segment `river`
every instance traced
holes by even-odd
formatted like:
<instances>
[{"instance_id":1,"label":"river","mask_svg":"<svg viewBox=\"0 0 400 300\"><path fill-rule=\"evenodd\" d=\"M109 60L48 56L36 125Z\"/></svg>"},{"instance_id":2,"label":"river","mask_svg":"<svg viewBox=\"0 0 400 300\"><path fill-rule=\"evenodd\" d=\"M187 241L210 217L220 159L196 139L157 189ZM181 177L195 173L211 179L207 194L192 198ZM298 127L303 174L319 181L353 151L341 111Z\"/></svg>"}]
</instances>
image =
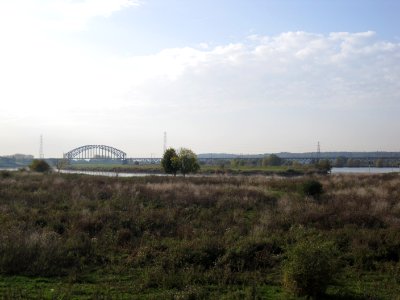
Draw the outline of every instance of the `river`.
<instances>
[{"instance_id":1,"label":"river","mask_svg":"<svg viewBox=\"0 0 400 300\"><path fill-rule=\"evenodd\" d=\"M334 174L377 174L390 173L394 172L398 173L400 172L400 168L379 168L373 167L369 168L367 167L349 168L345 167L343 168L332 168L331 173ZM89 171L67 170L61 170L60 173L71 174L81 174L101 176L114 177L118 176L119 177L133 177L156 176L172 176L170 175L163 174L143 173L126 173L120 172L120 173L101 171ZM211 175L199 174L193 175L185 175L190 177L207 176L218 176L216 175ZM19 170L15 168L0 168L0 170L17 171ZM180 174L176 176L181 176Z\"/></svg>"},{"instance_id":2,"label":"river","mask_svg":"<svg viewBox=\"0 0 400 300\"><path fill-rule=\"evenodd\" d=\"M332 168L331 173L334 174L361 174L359 173L368 174L378 174L396 172L400 172L400 168L386 168L366 167L354 167L352 168L344 167L342 168Z\"/></svg>"},{"instance_id":3,"label":"river","mask_svg":"<svg viewBox=\"0 0 400 300\"><path fill-rule=\"evenodd\" d=\"M154 176L164 176L164 174L160 174L142 173L125 173L121 172L115 173L117 172L97 171L90 171L70 170L60 170L60 173L69 174L82 174L99 176L116 177L135 177Z\"/></svg>"},{"instance_id":4,"label":"river","mask_svg":"<svg viewBox=\"0 0 400 300\"><path fill-rule=\"evenodd\" d=\"M334 174L380 174L396 172L400 172L400 168L393 168L359 167L348 168L344 167L345 168L332 168L331 173ZM77 171L61 170L62 173L80 174L95 175L99 175L113 177L117 176L122 177L133 177L154 176L172 176L164 174L140 173L125 173L105 172L83 171ZM219 176L212 174L191 174L186 176L192 177L205 176ZM181 174L176 175L181 177Z\"/></svg>"}]
</instances>

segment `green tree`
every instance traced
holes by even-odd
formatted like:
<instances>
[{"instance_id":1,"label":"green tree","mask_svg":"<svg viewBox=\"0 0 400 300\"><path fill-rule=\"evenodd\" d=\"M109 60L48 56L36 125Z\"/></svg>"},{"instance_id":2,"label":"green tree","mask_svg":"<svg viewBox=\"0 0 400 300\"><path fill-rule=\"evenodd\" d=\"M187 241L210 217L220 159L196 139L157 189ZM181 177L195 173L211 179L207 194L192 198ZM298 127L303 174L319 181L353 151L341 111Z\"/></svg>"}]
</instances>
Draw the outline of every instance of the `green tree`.
<instances>
[{"instance_id":1,"label":"green tree","mask_svg":"<svg viewBox=\"0 0 400 300\"><path fill-rule=\"evenodd\" d=\"M174 148L170 148L165 151L165 152L161 161L161 164L166 174L174 174L175 177L176 175L180 168L180 165L179 158Z\"/></svg>"},{"instance_id":2,"label":"green tree","mask_svg":"<svg viewBox=\"0 0 400 300\"><path fill-rule=\"evenodd\" d=\"M234 169L235 168L239 167L239 160L238 159L235 159L231 160L231 165Z\"/></svg>"},{"instance_id":3,"label":"green tree","mask_svg":"<svg viewBox=\"0 0 400 300\"><path fill-rule=\"evenodd\" d=\"M347 162L347 158L342 156L338 157L337 157L334 164L336 168L337 167L345 167Z\"/></svg>"},{"instance_id":4,"label":"green tree","mask_svg":"<svg viewBox=\"0 0 400 300\"><path fill-rule=\"evenodd\" d=\"M361 163L360 160L349 158L351 159L348 159L347 163L347 167L360 167Z\"/></svg>"},{"instance_id":5,"label":"green tree","mask_svg":"<svg viewBox=\"0 0 400 300\"><path fill-rule=\"evenodd\" d=\"M48 163L45 160L41 159L36 159L32 161L32 162L29 166L30 170L37 172L43 172L41 173L48 172L49 172L51 168L50 167Z\"/></svg>"},{"instance_id":6,"label":"green tree","mask_svg":"<svg viewBox=\"0 0 400 300\"><path fill-rule=\"evenodd\" d=\"M272 154L267 157L264 157L262 161L262 165L265 166L278 166L282 165L283 161L280 157L274 154Z\"/></svg>"},{"instance_id":7,"label":"green tree","mask_svg":"<svg viewBox=\"0 0 400 300\"><path fill-rule=\"evenodd\" d=\"M330 172L332 168L331 162L327 159L322 159L324 160L319 160L316 166L318 169L326 173L330 173Z\"/></svg>"},{"instance_id":8,"label":"green tree","mask_svg":"<svg viewBox=\"0 0 400 300\"><path fill-rule=\"evenodd\" d=\"M375 161L375 167L382 168L380 167L384 167L384 163L383 159L379 159Z\"/></svg>"},{"instance_id":9,"label":"green tree","mask_svg":"<svg viewBox=\"0 0 400 300\"><path fill-rule=\"evenodd\" d=\"M189 149L183 148L181 148L178 155L179 160L179 164L181 173L185 176L188 173L192 173L197 172L200 168L200 166L198 162L197 157L195 153Z\"/></svg>"}]
</instances>

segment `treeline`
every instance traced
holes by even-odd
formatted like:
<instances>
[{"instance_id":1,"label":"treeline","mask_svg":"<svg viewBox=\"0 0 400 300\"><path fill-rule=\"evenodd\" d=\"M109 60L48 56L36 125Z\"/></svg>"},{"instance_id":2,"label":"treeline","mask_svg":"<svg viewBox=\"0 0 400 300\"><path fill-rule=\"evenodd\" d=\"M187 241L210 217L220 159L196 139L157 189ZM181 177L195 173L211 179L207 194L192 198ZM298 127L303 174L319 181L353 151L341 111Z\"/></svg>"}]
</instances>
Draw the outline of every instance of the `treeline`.
<instances>
[{"instance_id":1,"label":"treeline","mask_svg":"<svg viewBox=\"0 0 400 300\"><path fill-rule=\"evenodd\" d=\"M297 162L293 162L282 158L274 154L272 154L267 156L259 158L244 158L222 159L217 159L219 158L214 159L210 158L206 159L202 158L200 161L200 164L205 165L218 165L228 167L236 168L244 166L260 167L265 166L289 166L298 164Z\"/></svg>"},{"instance_id":2,"label":"treeline","mask_svg":"<svg viewBox=\"0 0 400 300\"><path fill-rule=\"evenodd\" d=\"M336 167L379 167L377 168L384 167L399 167L400 165L400 159L384 159L380 158L376 159L359 159L343 157L337 157L333 162L333 166Z\"/></svg>"},{"instance_id":3,"label":"treeline","mask_svg":"<svg viewBox=\"0 0 400 300\"><path fill-rule=\"evenodd\" d=\"M206 165L218 165L224 167L238 168L243 166L252 167L269 167L288 166L299 167L304 163L294 160L288 160L274 154L266 156L262 158L246 158L222 159L208 159L206 160L202 159L199 164ZM309 165L320 166L324 168L330 169L332 164L330 160L324 159L311 159L307 164Z\"/></svg>"},{"instance_id":4,"label":"treeline","mask_svg":"<svg viewBox=\"0 0 400 300\"><path fill-rule=\"evenodd\" d=\"M282 166L289 166L297 167L301 165L319 165L317 164L329 165L332 167L387 167L400 168L400 159L384 159L380 158L376 159L360 159L345 157L338 157L335 159L310 159L306 161L302 160L289 160L273 154L261 158L245 158L223 159L201 159L199 164L206 165L217 165L228 168L236 168L245 166L250 167Z\"/></svg>"}]
</instances>

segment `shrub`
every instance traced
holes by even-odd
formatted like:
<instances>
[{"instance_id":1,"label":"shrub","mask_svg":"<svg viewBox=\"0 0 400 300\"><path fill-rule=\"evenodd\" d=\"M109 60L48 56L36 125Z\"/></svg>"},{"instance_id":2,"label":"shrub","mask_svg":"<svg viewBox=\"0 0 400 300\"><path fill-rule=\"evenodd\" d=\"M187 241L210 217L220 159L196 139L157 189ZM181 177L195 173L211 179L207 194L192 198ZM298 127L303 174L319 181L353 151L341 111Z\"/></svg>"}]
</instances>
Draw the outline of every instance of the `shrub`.
<instances>
[{"instance_id":1,"label":"shrub","mask_svg":"<svg viewBox=\"0 0 400 300\"><path fill-rule=\"evenodd\" d=\"M50 167L48 163L44 160L38 160L36 159L32 161L32 162L29 166L30 170L37 172L41 172L42 173L50 171L51 168Z\"/></svg>"},{"instance_id":2,"label":"shrub","mask_svg":"<svg viewBox=\"0 0 400 300\"><path fill-rule=\"evenodd\" d=\"M63 244L57 233L51 232L23 232L17 229L14 229L7 232L2 232L2 236L0 240L0 273L3 274L15 275L17 274L50 276L59 275L63 275L64 259Z\"/></svg>"},{"instance_id":3,"label":"shrub","mask_svg":"<svg viewBox=\"0 0 400 300\"><path fill-rule=\"evenodd\" d=\"M333 243L316 240L305 239L300 241L291 248L287 254L287 259L284 263L283 268L283 284L286 289L297 296L309 296L315 298L324 293L328 285L332 282L334 274L337 269L336 256L336 249Z\"/></svg>"},{"instance_id":4,"label":"shrub","mask_svg":"<svg viewBox=\"0 0 400 300\"><path fill-rule=\"evenodd\" d=\"M270 268L275 264L275 254L280 251L277 246L272 243L268 243L263 241L242 240L233 247L229 248L224 255L220 258L218 262L218 266L222 265L227 268L234 272L252 271Z\"/></svg>"},{"instance_id":5,"label":"shrub","mask_svg":"<svg viewBox=\"0 0 400 300\"><path fill-rule=\"evenodd\" d=\"M10 171L6 170L2 170L0 173L0 177L3 178L10 178L12 175Z\"/></svg>"},{"instance_id":6,"label":"shrub","mask_svg":"<svg viewBox=\"0 0 400 300\"><path fill-rule=\"evenodd\" d=\"M131 239L132 237L132 235L130 229L123 228L119 230L118 229L117 235L117 239L118 245L127 245Z\"/></svg>"},{"instance_id":7,"label":"shrub","mask_svg":"<svg viewBox=\"0 0 400 300\"><path fill-rule=\"evenodd\" d=\"M309 179L311 180L308 180L301 185L301 191L304 195L309 196L316 197L316 198L320 196L323 192L323 188L322 184L318 181L313 179Z\"/></svg>"}]
</instances>

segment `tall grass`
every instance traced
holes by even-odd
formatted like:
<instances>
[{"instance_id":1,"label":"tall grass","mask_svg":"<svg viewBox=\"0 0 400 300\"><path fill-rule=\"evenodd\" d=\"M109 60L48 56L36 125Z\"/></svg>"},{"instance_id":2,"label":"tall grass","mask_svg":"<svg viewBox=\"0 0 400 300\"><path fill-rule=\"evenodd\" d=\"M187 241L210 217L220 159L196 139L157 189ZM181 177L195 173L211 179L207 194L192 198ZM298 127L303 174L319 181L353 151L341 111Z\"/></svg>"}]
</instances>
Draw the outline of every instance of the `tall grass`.
<instances>
[{"instance_id":1,"label":"tall grass","mask_svg":"<svg viewBox=\"0 0 400 300\"><path fill-rule=\"evenodd\" d=\"M269 284L280 285L282 265L291 249L306 235L320 238L337 246L341 269L347 272L386 274L388 269L399 270L400 246L400 178L397 174L377 175L332 175L312 178L322 184L322 192L317 198L305 193L303 188L311 178L265 178L261 176L243 177L203 177L183 178L163 177L113 178L60 174L35 174L14 173L0 177L0 275L63 276L76 280L92 272L112 272L131 276L133 290L137 293L145 293L155 289L178 290L188 294L197 292L202 295L216 295L210 286L222 291L233 285L251 288ZM372 297L378 293L388 293L387 290L372 289L366 293ZM399 290L400 284L391 285L392 296ZM341 291L340 275L337 276L337 289ZM347 295L357 291L349 289Z\"/></svg>"}]
</instances>

